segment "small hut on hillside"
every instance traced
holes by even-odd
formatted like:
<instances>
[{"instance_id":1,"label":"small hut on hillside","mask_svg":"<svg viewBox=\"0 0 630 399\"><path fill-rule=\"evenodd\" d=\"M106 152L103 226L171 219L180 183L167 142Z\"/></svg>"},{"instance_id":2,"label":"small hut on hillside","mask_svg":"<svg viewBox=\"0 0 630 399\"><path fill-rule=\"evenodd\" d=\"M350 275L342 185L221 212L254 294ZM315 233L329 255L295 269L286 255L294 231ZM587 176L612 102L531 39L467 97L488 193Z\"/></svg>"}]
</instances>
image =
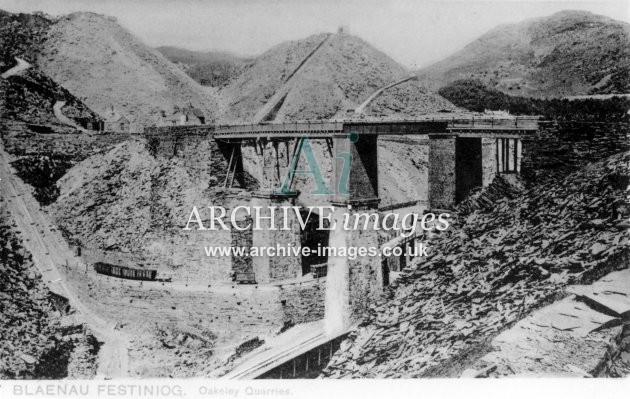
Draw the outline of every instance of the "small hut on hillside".
<instances>
[{"instance_id":1,"label":"small hut on hillside","mask_svg":"<svg viewBox=\"0 0 630 399\"><path fill-rule=\"evenodd\" d=\"M201 125L205 124L206 120L204 113L198 108L192 106L190 103L188 106L181 108L177 106L174 109L172 114L167 116L163 111L159 125L164 126L173 126L196 125Z\"/></svg>"},{"instance_id":2,"label":"small hut on hillside","mask_svg":"<svg viewBox=\"0 0 630 399\"><path fill-rule=\"evenodd\" d=\"M110 110L106 114L104 118L104 132L126 133L130 133L131 122L125 116L120 113L116 111L112 104Z\"/></svg>"}]
</instances>

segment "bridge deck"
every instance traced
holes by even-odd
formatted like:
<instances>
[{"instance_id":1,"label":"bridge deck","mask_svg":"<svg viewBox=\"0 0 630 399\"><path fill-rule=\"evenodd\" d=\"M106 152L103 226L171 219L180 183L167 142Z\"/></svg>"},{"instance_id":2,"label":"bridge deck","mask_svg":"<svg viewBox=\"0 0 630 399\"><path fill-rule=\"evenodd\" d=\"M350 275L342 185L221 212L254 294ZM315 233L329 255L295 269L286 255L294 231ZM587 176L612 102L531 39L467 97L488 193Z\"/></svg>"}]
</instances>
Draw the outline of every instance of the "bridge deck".
<instances>
[{"instance_id":1,"label":"bridge deck","mask_svg":"<svg viewBox=\"0 0 630 399\"><path fill-rule=\"evenodd\" d=\"M362 134L379 135L402 135L436 133L493 133L498 134L503 133L514 134L532 132L538 130L538 117L514 117L494 118L474 116L457 116L457 117L438 115L411 120L375 121L366 120L324 121L231 125L218 125L212 134L217 138L246 138L269 137L298 137L304 135L315 138L320 137L330 137L354 130L358 131Z\"/></svg>"},{"instance_id":2,"label":"bridge deck","mask_svg":"<svg viewBox=\"0 0 630 399\"><path fill-rule=\"evenodd\" d=\"M255 350L244 358L233 370L221 378L228 379L254 379L273 369L282 365L314 349L346 334L349 331L343 331L337 334L329 335L325 333L323 320L297 325L274 338Z\"/></svg>"}]
</instances>

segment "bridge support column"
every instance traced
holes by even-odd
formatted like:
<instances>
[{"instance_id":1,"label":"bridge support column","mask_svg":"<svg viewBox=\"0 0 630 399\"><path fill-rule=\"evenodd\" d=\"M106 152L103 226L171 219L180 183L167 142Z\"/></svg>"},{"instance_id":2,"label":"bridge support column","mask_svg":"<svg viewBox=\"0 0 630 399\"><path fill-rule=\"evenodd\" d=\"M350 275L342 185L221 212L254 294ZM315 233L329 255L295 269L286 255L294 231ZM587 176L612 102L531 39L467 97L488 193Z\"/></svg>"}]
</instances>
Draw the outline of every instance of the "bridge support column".
<instances>
[{"instance_id":1,"label":"bridge support column","mask_svg":"<svg viewBox=\"0 0 630 399\"><path fill-rule=\"evenodd\" d=\"M287 212L289 230L282 230L285 223L284 214L279 206L295 206L295 195L279 195L271 193L258 193L252 196L252 213L256 207L260 207L261 223L258 230L254 228L252 232L252 246L257 247L292 247L299 248L301 241L300 227L295 212ZM287 255L265 256L252 256L252 265L257 283L264 284L279 280L292 279L301 276L301 257ZM271 206L276 206L275 216L273 221L275 229L271 229L272 220L264 217L271 217Z\"/></svg>"},{"instance_id":2,"label":"bridge support column","mask_svg":"<svg viewBox=\"0 0 630 399\"><path fill-rule=\"evenodd\" d=\"M370 247L379 249L378 232L372 228L363 229L363 223L359 224L358 229L354 229L354 219L359 213L377 213L378 200L377 136L359 135L353 132L347 132L334 138L334 146L336 157L335 170L336 190L339 200L332 202L336 209L333 215L334 227L330 233L329 246L339 251L342 247L347 251L367 251ZM325 330L330 334L344 331L363 316L370 303L382 293L383 283L383 274L380 253L375 256L365 253L362 257L356 252L345 256L329 256L325 304ZM349 229L344 229L344 221L349 218ZM344 192L344 188L348 188L348 192Z\"/></svg>"},{"instance_id":3,"label":"bridge support column","mask_svg":"<svg viewBox=\"0 0 630 399\"><path fill-rule=\"evenodd\" d=\"M223 158L227 164L227 169L219 168L214 167L212 171L214 176L216 176L219 180L218 184L225 188L230 188L237 186L242 188L246 188L245 175L243 164L241 143L240 141L228 142L216 141L216 145L221 153Z\"/></svg>"},{"instance_id":4,"label":"bridge support column","mask_svg":"<svg viewBox=\"0 0 630 399\"><path fill-rule=\"evenodd\" d=\"M383 289L383 272L380 253L373 257L368 254L361 256L329 256L328 265L325 305L325 327L326 333L331 334L345 331L354 323L360 320L367 310L370 303L379 297ZM357 214L365 212L376 212L376 207L371 207L362 209L356 204L348 209L348 203L336 203L334 215L335 227L331 232L329 246L339 251L340 248L351 248L358 251L362 248L379 248L379 244L377 231L372 229L353 229L345 230L343 226L344 219L349 216L352 222Z\"/></svg>"},{"instance_id":5,"label":"bridge support column","mask_svg":"<svg viewBox=\"0 0 630 399\"><path fill-rule=\"evenodd\" d=\"M498 174L511 173L520 173L521 167L521 162L522 144L520 138L496 138L497 156L496 161Z\"/></svg>"},{"instance_id":6,"label":"bridge support column","mask_svg":"<svg viewBox=\"0 0 630 399\"><path fill-rule=\"evenodd\" d=\"M429 135L430 141L429 166L429 199L431 208L442 209L451 209L458 203L466 198L474 188L488 186L496 175L507 173L520 173L520 167L522 146L518 137L496 137L463 136L456 134L435 134Z\"/></svg>"},{"instance_id":7,"label":"bridge support column","mask_svg":"<svg viewBox=\"0 0 630 399\"><path fill-rule=\"evenodd\" d=\"M450 209L454 207L456 200L456 145L457 135L450 135L441 134L437 135L429 135L429 207L437 209Z\"/></svg>"},{"instance_id":8,"label":"bridge support column","mask_svg":"<svg viewBox=\"0 0 630 399\"><path fill-rule=\"evenodd\" d=\"M493 137L485 137L481 139L482 147L482 183L483 187L487 187L492 181L497 174L497 139Z\"/></svg>"}]
</instances>

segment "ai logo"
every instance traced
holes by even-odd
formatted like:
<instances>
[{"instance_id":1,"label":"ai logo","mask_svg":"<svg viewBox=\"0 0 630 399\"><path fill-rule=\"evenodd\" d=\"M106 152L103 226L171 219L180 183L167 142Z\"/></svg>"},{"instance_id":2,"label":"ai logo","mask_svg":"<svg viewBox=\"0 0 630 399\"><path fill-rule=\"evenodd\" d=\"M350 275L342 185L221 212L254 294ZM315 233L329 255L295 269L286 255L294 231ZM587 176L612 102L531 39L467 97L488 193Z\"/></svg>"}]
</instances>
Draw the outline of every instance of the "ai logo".
<instances>
[{"instance_id":1,"label":"ai logo","mask_svg":"<svg viewBox=\"0 0 630 399\"><path fill-rule=\"evenodd\" d=\"M312 175L317 187L311 194L318 195L329 195L335 193L328 188L323 177L317 160L307 136L302 136L299 140L295 154L292 159L283 183L280 189L275 191L276 194L298 194L290 189L291 184L293 180L293 176L299 174L301 175L308 174ZM340 175L336 194L342 195L350 195L349 184L350 172L353 158L351 153L347 152L337 153L335 157L343 159L343 167ZM300 158L300 156L303 153L308 164L309 169L297 169ZM350 132L346 138L352 143L356 143L359 138L358 132Z\"/></svg>"}]
</instances>

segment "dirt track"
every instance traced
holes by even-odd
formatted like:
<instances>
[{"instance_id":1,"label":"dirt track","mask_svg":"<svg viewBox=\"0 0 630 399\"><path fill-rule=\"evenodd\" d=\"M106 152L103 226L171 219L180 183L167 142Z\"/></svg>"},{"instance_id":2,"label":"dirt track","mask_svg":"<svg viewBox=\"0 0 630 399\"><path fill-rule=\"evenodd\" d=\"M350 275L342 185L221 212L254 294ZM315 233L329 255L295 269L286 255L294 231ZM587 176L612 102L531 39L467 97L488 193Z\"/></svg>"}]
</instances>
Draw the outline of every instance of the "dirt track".
<instances>
[{"instance_id":1,"label":"dirt track","mask_svg":"<svg viewBox=\"0 0 630 399\"><path fill-rule=\"evenodd\" d=\"M7 198L8 208L21 233L25 248L31 252L35 264L41 273L44 280L51 290L67 297L72 307L79 313L81 318L90 328L99 341L103 343L99 351L97 378L108 378L125 377L128 373L128 367L127 338L120 332L114 330L114 325L96 316L94 312L79 300L77 295L67 285L58 269L62 264L77 264L80 260L74 256L71 250L58 232L51 229L52 225L31 194L30 189L12 173L9 163L10 156L4 151L4 146L0 142L0 192Z\"/></svg>"},{"instance_id":2,"label":"dirt track","mask_svg":"<svg viewBox=\"0 0 630 399\"><path fill-rule=\"evenodd\" d=\"M65 116L62 111L62 107L67 103L64 101L56 101L53 106L53 110L54 114L58 120L62 123L66 124L66 125L74 127L83 132L88 132L71 119Z\"/></svg>"},{"instance_id":3,"label":"dirt track","mask_svg":"<svg viewBox=\"0 0 630 399\"><path fill-rule=\"evenodd\" d=\"M5 79L6 79L11 76L13 76L31 67L31 64L21 59L22 58L15 57L16 62L17 60L17 65L6 71L0 76Z\"/></svg>"}]
</instances>

